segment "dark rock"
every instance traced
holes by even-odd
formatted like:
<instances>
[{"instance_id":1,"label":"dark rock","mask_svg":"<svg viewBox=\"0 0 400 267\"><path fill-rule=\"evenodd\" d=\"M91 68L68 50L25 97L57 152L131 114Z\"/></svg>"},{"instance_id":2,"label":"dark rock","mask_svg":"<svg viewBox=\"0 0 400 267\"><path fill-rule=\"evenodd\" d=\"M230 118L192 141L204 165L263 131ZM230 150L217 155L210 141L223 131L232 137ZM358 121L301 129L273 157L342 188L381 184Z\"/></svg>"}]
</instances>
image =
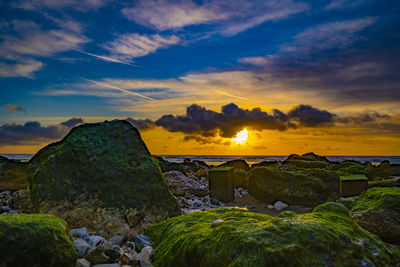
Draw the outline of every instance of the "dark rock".
<instances>
[{"instance_id":1,"label":"dark rock","mask_svg":"<svg viewBox=\"0 0 400 267\"><path fill-rule=\"evenodd\" d=\"M233 173L234 169L231 167L220 167L209 170L209 185L210 197L215 198L223 202L228 202L233 201L235 197L234 194Z\"/></svg>"},{"instance_id":2,"label":"dark rock","mask_svg":"<svg viewBox=\"0 0 400 267\"><path fill-rule=\"evenodd\" d=\"M105 256L106 254L109 258L108 263L113 263L117 261L120 257L121 255L119 251L111 249L106 249L105 252Z\"/></svg>"},{"instance_id":3,"label":"dark rock","mask_svg":"<svg viewBox=\"0 0 400 267\"><path fill-rule=\"evenodd\" d=\"M26 189L28 185L27 163L15 160L9 159L3 156L0 156L0 190L13 190Z\"/></svg>"},{"instance_id":4,"label":"dark rock","mask_svg":"<svg viewBox=\"0 0 400 267\"><path fill-rule=\"evenodd\" d=\"M65 221L51 215L27 214L21 214L17 215L0 215L0 246L1 250L0 257L0 266L67 266L75 267L77 256L77 252L69 230Z\"/></svg>"},{"instance_id":5,"label":"dark rock","mask_svg":"<svg viewBox=\"0 0 400 267\"><path fill-rule=\"evenodd\" d=\"M121 245L125 240L126 242L126 237L122 235L116 235L118 236L113 236L109 238L109 241L114 245L116 245L121 246Z\"/></svg>"},{"instance_id":6,"label":"dark rock","mask_svg":"<svg viewBox=\"0 0 400 267\"><path fill-rule=\"evenodd\" d=\"M105 254L105 248L101 246L97 246L99 247L93 248L90 250L89 251L85 257L87 260L93 264L95 264L106 263L109 259L110 258L106 255Z\"/></svg>"},{"instance_id":7,"label":"dark rock","mask_svg":"<svg viewBox=\"0 0 400 267\"><path fill-rule=\"evenodd\" d=\"M132 125L125 121L114 120L101 123L86 124L73 128L63 140L49 145L39 151L29 162L29 180L32 203L34 211L54 213L63 218L73 227L84 225L96 231L100 229L109 234L116 228L123 228L126 221L124 212L133 209L138 209L152 223L181 213L175 198L171 194L165 181L157 165L153 160L139 133ZM65 207L64 211L58 213L55 208L60 206Z\"/></svg>"},{"instance_id":8,"label":"dark rock","mask_svg":"<svg viewBox=\"0 0 400 267\"><path fill-rule=\"evenodd\" d=\"M31 206L30 195L29 191L25 190L20 190L13 192L10 196L8 202L9 206L16 210L19 210L24 213L30 213L31 211Z\"/></svg>"},{"instance_id":9,"label":"dark rock","mask_svg":"<svg viewBox=\"0 0 400 267\"><path fill-rule=\"evenodd\" d=\"M217 167L233 167L235 169L246 171L250 170L250 167L245 160L240 159L236 160L232 160L222 164Z\"/></svg>"}]
</instances>

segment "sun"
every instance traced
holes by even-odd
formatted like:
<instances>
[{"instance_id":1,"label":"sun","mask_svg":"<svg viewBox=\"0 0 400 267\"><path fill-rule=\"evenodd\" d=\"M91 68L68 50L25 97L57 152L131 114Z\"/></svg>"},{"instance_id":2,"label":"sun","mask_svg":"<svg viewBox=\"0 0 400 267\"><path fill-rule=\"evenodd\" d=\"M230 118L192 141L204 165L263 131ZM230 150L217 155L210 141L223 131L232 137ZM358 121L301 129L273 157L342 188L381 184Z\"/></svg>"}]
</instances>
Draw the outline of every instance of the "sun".
<instances>
[{"instance_id":1,"label":"sun","mask_svg":"<svg viewBox=\"0 0 400 267\"><path fill-rule=\"evenodd\" d=\"M236 137L231 139L231 141L237 144L243 144L248 138L248 133L247 129L243 129L243 130L237 133Z\"/></svg>"}]
</instances>

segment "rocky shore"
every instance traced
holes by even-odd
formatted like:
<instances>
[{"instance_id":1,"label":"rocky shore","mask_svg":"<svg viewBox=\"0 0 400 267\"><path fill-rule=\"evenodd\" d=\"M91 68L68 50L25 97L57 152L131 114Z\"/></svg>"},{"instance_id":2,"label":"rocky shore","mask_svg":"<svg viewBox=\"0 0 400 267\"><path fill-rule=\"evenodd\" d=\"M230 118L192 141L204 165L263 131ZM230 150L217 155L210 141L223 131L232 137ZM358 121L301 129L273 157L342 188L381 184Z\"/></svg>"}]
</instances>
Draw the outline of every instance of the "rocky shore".
<instances>
[{"instance_id":1,"label":"rocky shore","mask_svg":"<svg viewBox=\"0 0 400 267\"><path fill-rule=\"evenodd\" d=\"M136 129L123 120L77 126L62 140L44 147L26 164L0 157L0 246L5 252L0 254L0 266L187 266L374 266L400 266L400 166L386 161L376 165L354 161L332 162L317 154L291 155L283 162L263 162L250 166L243 160L236 160L217 166L210 166L203 162L187 159L180 163L173 163L151 155ZM217 191L210 191L211 173L218 168L230 171L229 177L221 177L229 183L222 183ZM218 195L218 190L232 190L233 200L223 202Z\"/></svg>"}]
</instances>

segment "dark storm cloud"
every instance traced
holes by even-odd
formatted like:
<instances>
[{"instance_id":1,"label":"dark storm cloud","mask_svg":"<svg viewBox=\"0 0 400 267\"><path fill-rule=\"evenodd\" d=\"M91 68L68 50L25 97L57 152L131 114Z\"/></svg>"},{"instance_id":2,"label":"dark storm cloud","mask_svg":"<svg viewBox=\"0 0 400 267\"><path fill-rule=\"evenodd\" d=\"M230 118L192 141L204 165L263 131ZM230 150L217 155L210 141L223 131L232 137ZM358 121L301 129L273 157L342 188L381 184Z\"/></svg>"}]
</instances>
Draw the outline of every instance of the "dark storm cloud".
<instances>
[{"instance_id":1,"label":"dark storm cloud","mask_svg":"<svg viewBox=\"0 0 400 267\"><path fill-rule=\"evenodd\" d=\"M345 116L339 117L335 120L340 123L347 123L362 124L366 123L373 122L379 119L391 119L391 116L386 114L382 114L375 111L371 111L369 112L361 113L357 115L349 116Z\"/></svg>"},{"instance_id":2,"label":"dark storm cloud","mask_svg":"<svg viewBox=\"0 0 400 267\"><path fill-rule=\"evenodd\" d=\"M26 110L23 108L19 106L11 104L7 104L6 103L5 108L8 110L12 112L20 111L21 112L26 113Z\"/></svg>"},{"instance_id":3,"label":"dark storm cloud","mask_svg":"<svg viewBox=\"0 0 400 267\"><path fill-rule=\"evenodd\" d=\"M73 118L69 120L56 125L42 126L39 122L35 121L27 122L23 125L15 123L8 123L0 126L0 146L9 145L25 145L40 144L44 142L48 142L63 138L68 132L71 128L77 125L79 121L83 122L82 118Z\"/></svg>"},{"instance_id":4,"label":"dark storm cloud","mask_svg":"<svg viewBox=\"0 0 400 267\"><path fill-rule=\"evenodd\" d=\"M250 110L239 108L236 104L232 103L222 107L221 112L212 111L198 105L193 104L187 108L186 115L182 116L165 115L156 121L156 125L161 126L171 132L180 132L188 134L194 134L207 137L220 135L222 137L230 138L235 136L237 132L246 127L250 129L261 131L264 130L274 130L283 131L289 128L306 127L315 127L332 124L335 115L327 111L321 110L308 105L299 105L293 109L287 114L279 110L275 109L269 114L259 108L254 108Z\"/></svg>"},{"instance_id":5,"label":"dark storm cloud","mask_svg":"<svg viewBox=\"0 0 400 267\"><path fill-rule=\"evenodd\" d=\"M131 117L129 117L124 120L128 121L131 124L136 128L139 130L143 130L152 128L156 126L154 122L152 120L148 119L135 119Z\"/></svg>"}]
</instances>

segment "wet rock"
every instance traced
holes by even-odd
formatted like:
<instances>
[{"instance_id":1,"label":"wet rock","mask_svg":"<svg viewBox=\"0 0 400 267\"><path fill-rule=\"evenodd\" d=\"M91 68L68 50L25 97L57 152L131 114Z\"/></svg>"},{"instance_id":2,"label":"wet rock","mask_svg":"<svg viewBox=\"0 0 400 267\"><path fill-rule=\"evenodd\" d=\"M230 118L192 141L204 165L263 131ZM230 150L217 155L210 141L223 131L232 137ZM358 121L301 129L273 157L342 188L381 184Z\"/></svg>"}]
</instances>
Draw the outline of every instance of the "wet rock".
<instances>
[{"instance_id":1,"label":"wet rock","mask_svg":"<svg viewBox=\"0 0 400 267\"><path fill-rule=\"evenodd\" d=\"M97 246L99 247L93 248L90 250L89 251L85 257L87 260L93 264L95 264L106 263L109 259L109 258L106 254L105 256L105 251L104 247L101 246Z\"/></svg>"},{"instance_id":2,"label":"wet rock","mask_svg":"<svg viewBox=\"0 0 400 267\"><path fill-rule=\"evenodd\" d=\"M74 240L74 243L76 248L78 252L78 257L81 258L85 257L86 253L91 249L91 247L86 241L81 238L77 238L79 239Z\"/></svg>"},{"instance_id":3,"label":"wet rock","mask_svg":"<svg viewBox=\"0 0 400 267\"><path fill-rule=\"evenodd\" d=\"M275 201L274 208L278 211L279 211L289 206L285 203L281 201L277 201L276 203Z\"/></svg>"},{"instance_id":4,"label":"wet rock","mask_svg":"<svg viewBox=\"0 0 400 267\"><path fill-rule=\"evenodd\" d=\"M139 235L136 239L135 241L135 245L137 250L140 251L146 246L150 246L151 240L148 236L143 235Z\"/></svg>"},{"instance_id":5,"label":"wet rock","mask_svg":"<svg viewBox=\"0 0 400 267\"><path fill-rule=\"evenodd\" d=\"M105 255L109 257L108 263L109 261L109 263L113 263L115 262L120 258L121 254L119 251L112 249L106 249L105 251Z\"/></svg>"},{"instance_id":6,"label":"wet rock","mask_svg":"<svg viewBox=\"0 0 400 267\"><path fill-rule=\"evenodd\" d=\"M89 243L92 247L96 247L103 244L106 240L101 236L97 235L93 235L89 237Z\"/></svg>"}]
</instances>

